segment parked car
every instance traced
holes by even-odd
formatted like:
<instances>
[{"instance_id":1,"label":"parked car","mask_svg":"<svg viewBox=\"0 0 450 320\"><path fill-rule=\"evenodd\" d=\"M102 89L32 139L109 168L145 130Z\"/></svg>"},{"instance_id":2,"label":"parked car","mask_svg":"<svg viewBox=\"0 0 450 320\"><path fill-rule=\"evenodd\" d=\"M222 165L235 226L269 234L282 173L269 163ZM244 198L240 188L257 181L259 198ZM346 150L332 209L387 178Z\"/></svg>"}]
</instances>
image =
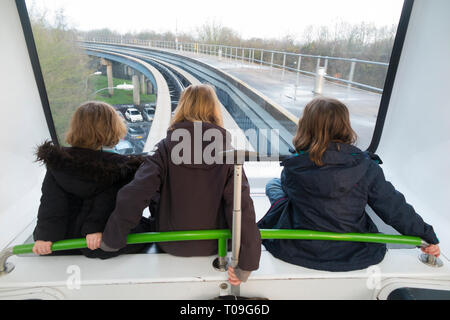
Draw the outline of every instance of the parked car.
<instances>
[{"instance_id":1,"label":"parked car","mask_svg":"<svg viewBox=\"0 0 450 320\"><path fill-rule=\"evenodd\" d=\"M153 107L145 107L142 112L142 117L143 115L144 120L149 121L153 121L155 112L155 108Z\"/></svg>"},{"instance_id":2,"label":"parked car","mask_svg":"<svg viewBox=\"0 0 450 320\"><path fill-rule=\"evenodd\" d=\"M132 122L143 121L143 118L140 112L135 108L130 108L126 110L125 114L125 118L130 121Z\"/></svg>"},{"instance_id":3,"label":"parked car","mask_svg":"<svg viewBox=\"0 0 450 320\"><path fill-rule=\"evenodd\" d=\"M114 150L118 153L123 155L134 154L135 152L135 150L133 146L129 141L125 140L121 140L114 148Z\"/></svg>"},{"instance_id":4,"label":"parked car","mask_svg":"<svg viewBox=\"0 0 450 320\"><path fill-rule=\"evenodd\" d=\"M147 135L147 132L141 127L129 127L128 130L126 137L126 139L131 140L138 140L145 139Z\"/></svg>"}]
</instances>

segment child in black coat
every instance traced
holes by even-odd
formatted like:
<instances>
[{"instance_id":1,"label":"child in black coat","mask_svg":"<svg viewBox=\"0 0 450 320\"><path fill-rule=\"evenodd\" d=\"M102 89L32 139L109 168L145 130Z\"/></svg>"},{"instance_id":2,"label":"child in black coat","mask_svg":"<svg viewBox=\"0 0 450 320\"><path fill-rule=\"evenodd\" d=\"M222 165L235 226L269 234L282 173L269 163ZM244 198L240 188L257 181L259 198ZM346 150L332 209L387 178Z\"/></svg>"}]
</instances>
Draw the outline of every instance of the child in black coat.
<instances>
[{"instance_id":1,"label":"child in black coat","mask_svg":"<svg viewBox=\"0 0 450 320\"><path fill-rule=\"evenodd\" d=\"M33 249L34 253L43 255L51 253L51 246L53 242L64 239L86 237L88 249L81 250L83 254L89 257L109 258L125 252L129 253L141 249L139 246L130 246L121 252L113 253L105 252L99 249L103 230L109 217L115 206L117 192L124 185L133 179L135 172L143 161L141 157L121 155L111 152L111 148L119 142L126 134L126 126L117 114L114 108L104 102L88 102L77 109L72 118L69 130L66 136L66 141L73 147L58 147L47 141L37 149L37 160L45 163L47 170L43 183L41 202L38 213L37 225L34 231L35 244ZM133 232L148 232L144 218L141 223Z\"/></svg>"}]
</instances>

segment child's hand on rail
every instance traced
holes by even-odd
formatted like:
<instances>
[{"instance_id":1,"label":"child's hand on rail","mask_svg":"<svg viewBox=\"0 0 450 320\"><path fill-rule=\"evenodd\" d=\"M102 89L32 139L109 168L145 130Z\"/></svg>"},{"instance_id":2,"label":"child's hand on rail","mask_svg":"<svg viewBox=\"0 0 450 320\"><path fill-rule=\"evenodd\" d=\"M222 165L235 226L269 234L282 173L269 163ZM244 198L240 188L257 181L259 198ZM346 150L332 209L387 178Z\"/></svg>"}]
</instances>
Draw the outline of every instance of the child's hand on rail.
<instances>
[{"instance_id":1,"label":"child's hand on rail","mask_svg":"<svg viewBox=\"0 0 450 320\"><path fill-rule=\"evenodd\" d=\"M94 233L86 235L86 240L87 246L90 250L94 250L99 248L101 243L102 235L101 231L96 233Z\"/></svg>"},{"instance_id":2,"label":"child's hand on rail","mask_svg":"<svg viewBox=\"0 0 450 320\"><path fill-rule=\"evenodd\" d=\"M228 273L229 279L228 279L230 283L231 284L235 286L240 285L241 283L241 281L236 275L233 268L230 265L228 268Z\"/></svg>"},{"instance_id":3,"label":"child's hand on rail","mask_svg":"<svg viewBox=\"0 0 450 320\"><path fill-rule=\"evenodd\" d=\"M423 248L421 248L422 251L430 255L432 255L436 257L439 257L440 253L440 249L438 245L434 245L432 244L427 247Z\"/></svg>"},{"instance_id":4,"label":"child's hand on rail","mask_svg":"<svg viewBox=\"0 0 450 320\"><path fill-rule=\"evenodd\" d=\"M38 255L46 255L52 253L51 249L52 243L51 241L45 241L37 240L34 245L32 250L33 252L34 253Z\"/></svg>"}]
</instances>

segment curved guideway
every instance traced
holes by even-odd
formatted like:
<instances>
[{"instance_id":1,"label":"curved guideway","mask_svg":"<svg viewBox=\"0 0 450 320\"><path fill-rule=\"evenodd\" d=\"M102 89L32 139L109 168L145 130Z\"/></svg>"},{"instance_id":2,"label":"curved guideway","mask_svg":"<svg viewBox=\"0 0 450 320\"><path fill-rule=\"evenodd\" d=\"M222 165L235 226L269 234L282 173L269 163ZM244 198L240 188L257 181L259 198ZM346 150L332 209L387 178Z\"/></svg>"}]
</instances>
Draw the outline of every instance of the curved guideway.
<instances>
[{"instance_id":1,"label":"curved guideway","mask_svg":"<svg viewBox=\"0 0 450 320\"><path fill-rule=\"evenodd\" d=\"M211 66L193 59L179 55L149 48L129 45L123 46L98 43L84 43L92 47L114 50L122 50L126 48L128 52L133 51L137 54L145 55L146 57L168 63L194 75L197 80L209 83L215 86L220 100L239 128L244 131L252 129L257 133L260 146L266 144L264 152L279 149L280 155L288 155L290 145L295 129L297 118L280 106L239 80ZM269 142L273 141L271 129L277 129L280 138L279 147L273 150Z\"/></svg>"},{"instance_id":2,"label":"curved guideway","mask_svg":"<svg viewBox=\"0 0 450 320\"><path fill-rule=\"evenodd\" d=\"M236 149L244 149L252 151L255 151L255 147L250 143L242 130L241 130L236 122L226 108L225 108L221 102L221 109L225 128L229 131L232 137L232 146ZM113 50L108 50L108 52L114 52L119 53L137 58L144 60L148 62L153 62L162 65L181 77L189 84L197 85L202 83L201 81L190 73L174 65L153 57L143 54L138 54L134 51L125 48L120 50L115 49Z\"/></svg>"}]
</instances>

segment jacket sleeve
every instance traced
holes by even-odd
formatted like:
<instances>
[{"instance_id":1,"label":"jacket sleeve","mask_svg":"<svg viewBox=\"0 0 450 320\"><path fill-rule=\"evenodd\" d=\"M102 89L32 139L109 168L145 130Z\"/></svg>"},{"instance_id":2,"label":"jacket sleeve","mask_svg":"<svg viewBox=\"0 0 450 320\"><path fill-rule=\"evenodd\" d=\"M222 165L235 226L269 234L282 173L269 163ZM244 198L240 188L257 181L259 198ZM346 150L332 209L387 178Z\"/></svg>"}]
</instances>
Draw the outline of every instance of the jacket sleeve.
<instances>
[{"instance_id":1,"label":"jacket sleeve","mask_svg":"<svg viewBox=\"0 0 450 320\"><path fill-rule=\"evenodd\" d=\"M158 148L152 156L146 157L143 163L137 171L134 178L130 183L126 185L118 192L116 202L115 208L108 220L102 238L103 248L108 249L107 251L117 250L126 246L127 236L132 228L138 225L144 209L149 206L150 202L156 193L161 191L160 190L164 174L164 162L161 150L164 144L160 143Z\"/></svg>"},{"instance_id":2,"label":"jacket sleeve","mask_svg":"<svg viewBox=\"0 0 450 320\"><path fill-rule=\"evenodd\" d=\"M92 233L103 232L106 224L110 215L113 211L115 206L115 201L119 186L113 185L96 196L94 200L89 214L83 222L81 229L81 235L85 236Z\"/></svg>"},{"instance_id":3,"label":"jacket sleeve","mask_svg":"<svg viewBox=\"0 0 450 320\"><path fill-rule=\"evenodd\" d=\"M40 204L38 212L37 223L33 234L34 240L51 241L53 242L64 239L66 234L69 218L69 209L67 196L66 194L57 183L51 172L47 170L42 186L42 195L40 200Z\"/></svg>"},{"instance_id":4,"label":"jacket sleeve","mask_svg":"<svg viewBox=\"0 0 450 320\"><path fill-rule=\"evenodd\" d=\"M241 210L241 243L239 257L238 268L244 271L251 271L259 269L259 264L261 252L261 239L260 232L256 224L255 212L252 200L250 196L250 188L244 170L242 170L242 187ZM231 165L224 191L223 198L224 199L226 219L230 230L232 229L233 211L234 174L234 170Z\"/></svg>"},{"instance_id":5,"label":"jacket sleeve","mask_svg":"<svg viewBox=\"0 0 450 320\"><path fill-rule=\"evenodd\" d=\"M373 163L370 170L374 171L374 178L369 186L368 204L383 221L394 228L402 234L410 236L416 236L421 238L431 244L436 244L439 242L433 229L433 227L424 222L422 218L417 214L412 206L407 203L403 194L397 191L391 183L386 181L382 169L377 164Z\"/></svg>"}]
</instances>

